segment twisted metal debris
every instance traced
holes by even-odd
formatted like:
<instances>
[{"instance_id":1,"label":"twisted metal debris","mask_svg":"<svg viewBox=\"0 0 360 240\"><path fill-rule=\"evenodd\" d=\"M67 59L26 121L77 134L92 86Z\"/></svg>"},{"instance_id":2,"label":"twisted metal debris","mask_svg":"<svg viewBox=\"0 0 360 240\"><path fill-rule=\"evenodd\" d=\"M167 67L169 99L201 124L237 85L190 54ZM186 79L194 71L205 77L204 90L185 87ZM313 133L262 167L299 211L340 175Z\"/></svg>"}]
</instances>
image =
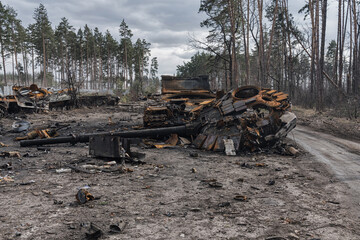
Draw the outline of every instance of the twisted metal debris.
<instances>
[{"instance_id":1,"label":"twisted metal debris","mask_svg":"<svg viewBox=\"0 0 360 240\"><path fill-rule=\"evenodd\" d=\"M269 89L263 89L253 86L246 86L229 92L220 99L201 105L191 111L192 116L191 121L201 121L203 125L193 143L198 148L215 151L225 151L225 140L231 139L236 152L247 150L253 151L273 145L286 136L296 125L296 116L290 112L291 105L287 94Z\"/></svg>"}]
</instances>

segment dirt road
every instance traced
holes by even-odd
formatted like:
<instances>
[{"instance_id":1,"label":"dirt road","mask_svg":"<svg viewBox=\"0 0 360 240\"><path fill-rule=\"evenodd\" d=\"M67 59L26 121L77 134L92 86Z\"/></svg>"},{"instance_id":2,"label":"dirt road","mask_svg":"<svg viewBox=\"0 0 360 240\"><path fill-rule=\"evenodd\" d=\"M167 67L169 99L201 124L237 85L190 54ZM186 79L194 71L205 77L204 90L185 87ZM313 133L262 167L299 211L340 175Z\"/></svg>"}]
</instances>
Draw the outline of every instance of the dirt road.
<instances>
[{"instance_id":1,"label":"dirt road","mask_svg":"<svg viewBox=\"0 0 360 240\"><path fill-rule=\"evenodd\" d=\"M295 130L291 133L289 137L292 138L301 146L318 160L327 165L339 180L345 182L351 189L355 197L356 196L360 196L360 143L340 138L327 134L315 131L310 128L302 126L297 126Z\"/></svg>"}]
</instances>

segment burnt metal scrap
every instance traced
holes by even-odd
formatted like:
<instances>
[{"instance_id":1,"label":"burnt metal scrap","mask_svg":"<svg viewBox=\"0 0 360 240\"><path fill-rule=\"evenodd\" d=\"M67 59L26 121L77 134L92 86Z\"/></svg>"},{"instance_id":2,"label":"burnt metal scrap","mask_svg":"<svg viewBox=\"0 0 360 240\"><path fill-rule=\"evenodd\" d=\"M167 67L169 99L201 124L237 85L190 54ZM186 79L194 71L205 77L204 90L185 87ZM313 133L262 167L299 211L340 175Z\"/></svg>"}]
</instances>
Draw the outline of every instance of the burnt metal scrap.
<instances>
[{"instance_id":1,"label":"burnt metal scrap","mask_svg":"<svg viewBox=\"0 0 360 240\"><path fill-rule=\"evenodd\" d=\"M184 103L189 106L198 104L207 100L211 100L211 99L215 98L215 94L211 92L209 83L208 76L203 76L188 78L177 77L164 75L162 77L162 98L165 102L174 103Z\"/></svg>"},{"instance_id":2,"label":"burnt metal scrap","mask_svg":"<svg viewBox=\"0 0 360 240\"><path fill-rule=\"evenodd\" d=\"M72 89L64 89L57 91L51 91L43 88L39 88L36 84L33 84L28 87L17 86L13 86L13 95L9 95L2 97L0 95L0 118L5 116L8 113L16 113L22 110L31 111L46 111L54 109L59 109L70 108L74 106L74 102L71 96ZM77 100L79 105L92 106L111 105L115 105L119 103L119 98L108 94L106 95L101 95L97 94L91 95L81 94Z\"/></svg>"},{"instance_id":3,"label":"burnt metal scrap","mask_svg":"<svg viewBox=\"0 0 360 240\"><path fill-rule=\"evenodd\" d=\"M13 90L16 101L17 104L19 108L31 109L35 109L48 110L49 108L49 100L51 92L45 89L41 88L40 88L35 84L33 84L28 87L13 86Z\"/></svg>"},{"instance_id":4,"label":"burnt metal scrap","mask_svg":"<svg viewBox=\"0 0 360 240\"><path fill-rule=\"evenodd\" d=\"M146 127L174 126L184 124L185 121L190 120L190 110L199 105L211 101L216 98L215 94L211 92L209 83L208 76L204 76L188 78L162 75L161 102L156 102L156 106L150 106L145 109L143 120L145 128Z\"/></svg>"}]
</instances>

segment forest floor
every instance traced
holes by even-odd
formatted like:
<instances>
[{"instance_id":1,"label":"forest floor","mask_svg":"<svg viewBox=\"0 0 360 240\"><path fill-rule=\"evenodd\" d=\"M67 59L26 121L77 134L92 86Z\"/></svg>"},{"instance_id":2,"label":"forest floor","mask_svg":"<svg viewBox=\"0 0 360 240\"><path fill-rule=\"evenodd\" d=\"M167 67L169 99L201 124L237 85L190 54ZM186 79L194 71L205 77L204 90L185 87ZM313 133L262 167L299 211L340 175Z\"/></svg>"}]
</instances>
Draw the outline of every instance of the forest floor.
<instances>
[{"instance_id":1,"label":"forest floor","mask_svg":"<svg viewBox=\"0 0 360 240\"><path fill-rule=\"evenodd\" d=\"M354 119L349 119L345 117L341 118L332 116L332 111L326 111L322 113L318 113L313 109L307 109L295 106L293 107L293 111L296 115L298 119L297 124L299 125L306 126L315 130L318 131L327 133L347 139L353 140L360 141L360 118Z\"/></svg>"},{"instance_id":2,"label":"forest floor","mask_svg":"<svg viewBox=\"0 0 360 240\"><path fill-rule=\"evenodd\" d=\"M109 172L102 168L105 161L89 156L88 144L62 144L45 148L29 147L22 148L12 139L23 134L10 132L15 115L1 120L0 129L1 133L0 141L9 146L1 148L0 152L9 151L18 151L21 157L9 158L0 158L0 201L2 209L0 213L0 239L92 239L85 236L102 232L101 239L263 239L271 240L294 239L359 239L359 201L354 201L351 191L344 182L338 181L330 169L304 150L296 157L265 153L246 154L232 156L177 146L172 148L159 149L134 146L130 150L144 156L134 163L126 163L126 171L118 171L120 164L111 167ZM116 130L142 121L142 114L129 110L125 107L110 107L86 108L43 114L28 114L21 117L32 123L32 127L53 125L57 123L69 125L59 131L60 135ZM96 199L80 205L74 197L79 189L89 185L89 191ZM304 110L296 109L302 123L326 132L327 128L314 126L311 120L313 116ZM69 165L79 167L87 165L99 166L94 170L57 173L61 169L69 169ZM109 125L109 116L113 121Z\"/></svg>"}]
</instances>

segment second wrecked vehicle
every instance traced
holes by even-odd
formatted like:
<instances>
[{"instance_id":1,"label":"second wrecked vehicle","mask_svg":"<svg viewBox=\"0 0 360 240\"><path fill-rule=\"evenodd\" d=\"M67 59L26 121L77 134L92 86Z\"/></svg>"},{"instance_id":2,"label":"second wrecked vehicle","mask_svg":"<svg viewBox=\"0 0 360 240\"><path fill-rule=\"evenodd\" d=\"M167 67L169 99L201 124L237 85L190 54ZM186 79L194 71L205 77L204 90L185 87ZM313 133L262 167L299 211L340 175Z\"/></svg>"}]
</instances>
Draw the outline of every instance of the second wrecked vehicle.
<instances>
[{"instance_id":1,"label":"second wrecked vehicle","mask_svg":"<svg viewBox=\"0 0 360 240\"><path fill-rule=\"evenodd\" d=\"M8 95L0 98L0 118L5 116L8 113L17 113L22 110L27 111L46 111L56 109L67 109L72 107L75 103L72 96L72 90L67 88L56 91L53 91L42 88L40 88L35 84L33 84L28 87L18 86L12 86L13 95ZM113 105L111 106L117 105L119 101L119 97L106 94L88 94L85 93L81 94L77 94L77 104L80 105L90 106Z\"/></svg>"}]
</instances>

